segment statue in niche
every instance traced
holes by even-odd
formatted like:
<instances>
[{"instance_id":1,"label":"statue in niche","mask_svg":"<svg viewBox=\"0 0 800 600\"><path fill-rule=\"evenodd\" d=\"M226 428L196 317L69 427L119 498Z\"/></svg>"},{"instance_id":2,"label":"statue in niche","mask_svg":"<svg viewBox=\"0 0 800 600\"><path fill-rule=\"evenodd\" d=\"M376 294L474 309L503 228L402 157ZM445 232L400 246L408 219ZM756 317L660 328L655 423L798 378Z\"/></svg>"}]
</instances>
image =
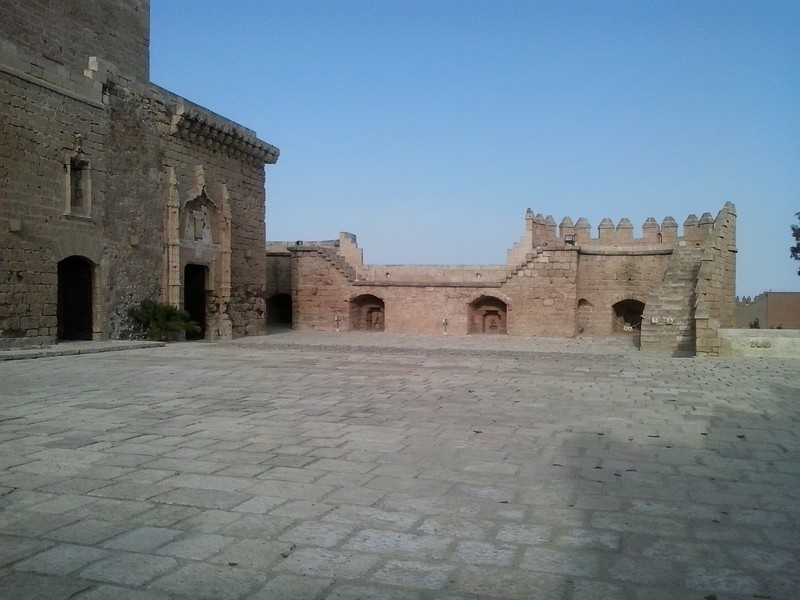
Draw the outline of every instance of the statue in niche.
<instances>
[{"instance_id":1,"label":"statue in niche","mask_svg":"<svg viewBox=\"0 0 800 600\"><path fill-rule=\"evenodd\" d=\"M186 212L185 239L205 243L212 243L213 239L211 227L211 217L207 206L201 201L195 201L188 207Z\"/></svg>"},{"instance_id":2,"label":"statue in niche","mask_svg":"<svg viewBox=\"0 0 800 600\"><path fill-rule=\"evenodd\" d=\"M209 220L209 213L207 208L204 204L200 204L199 209L192 210L192 222L194 238L197 241L211 242L211 232Z\"/></svg>"}]
</instances>

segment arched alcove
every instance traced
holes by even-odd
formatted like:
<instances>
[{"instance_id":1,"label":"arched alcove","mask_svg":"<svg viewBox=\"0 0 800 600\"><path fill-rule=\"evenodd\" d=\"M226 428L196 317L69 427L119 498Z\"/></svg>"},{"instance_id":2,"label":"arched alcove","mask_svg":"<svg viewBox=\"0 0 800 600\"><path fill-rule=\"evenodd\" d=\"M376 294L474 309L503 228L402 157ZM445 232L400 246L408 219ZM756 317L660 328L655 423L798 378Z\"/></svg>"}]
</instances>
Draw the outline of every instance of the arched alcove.
<instances>
[{"instance_id":1,"label":"arched alcove","mask_svg":"<svg viewBox=\"0 0 800 600\"><path fill-rule=\"evenodd\" d=\"M507 332L507 307L506 303L496 297L488 296L482 296L472 302L469 306L469 312L468 333L497 333L499 334Z\"/></svg>"},{"instance_id":2,"label":"arched alcove","mask_svg":"<svg viewBox=\"0 0 800 600\"><path fill-rule=\"evenodd\" d=\"M643 302L633 299L626 299L616 303L612 306L613 312L613 317L612 330L615 332L625 332L640 331L641 327L642 317L645 306Z\"/></svg>"},{"instance_id":3,"label":"arched alcove","mask_svg":"<svg viewBox=\"0 0 800 600\"><path fill-rule=\"evenodd\" d=\"M385 305L383 300L371 294L365 294L352 299L350 303L350 314L351 330L358 331L383 331L385 324Z\"/></svg>"}]
</instances>

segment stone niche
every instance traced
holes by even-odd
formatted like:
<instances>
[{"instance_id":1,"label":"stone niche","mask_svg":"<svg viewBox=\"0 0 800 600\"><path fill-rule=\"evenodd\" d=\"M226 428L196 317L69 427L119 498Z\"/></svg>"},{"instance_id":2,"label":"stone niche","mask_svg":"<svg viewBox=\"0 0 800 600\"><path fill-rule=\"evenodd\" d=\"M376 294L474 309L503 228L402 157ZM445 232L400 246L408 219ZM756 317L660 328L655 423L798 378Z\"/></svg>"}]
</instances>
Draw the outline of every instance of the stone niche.
<instances>
[{"instance_id":1,"label":"stone niche","mask_svg":"<svg viewBox=\"0 0 800 600\"><path fill-rule=\"evenodd\" d=\"M470 308L469 333L478 333L505 334L507 331L507 307L506 303L497 298L489 296L484 296L471 303Z\"/></svg>"},{"instance_id":2,"label":"stone niche","mask_svg":"<svg viewBox=\"0 0 800 600\"><path fill-rule=\"evenodd\" d=\"M366 294L357 297L351 300L351 329L357 331L383 331L385 326L385 305L383 300L370 294Z\"/></svg>"}]
</instances>

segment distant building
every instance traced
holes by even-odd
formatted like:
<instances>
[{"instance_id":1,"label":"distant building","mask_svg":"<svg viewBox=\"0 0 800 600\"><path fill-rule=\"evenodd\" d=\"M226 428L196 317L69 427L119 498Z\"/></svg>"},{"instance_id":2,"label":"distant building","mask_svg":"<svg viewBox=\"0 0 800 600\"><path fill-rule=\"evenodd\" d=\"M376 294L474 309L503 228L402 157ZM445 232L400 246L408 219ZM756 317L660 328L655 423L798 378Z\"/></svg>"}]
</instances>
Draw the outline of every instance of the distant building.
<instances>
[{"instance_id":1,"label":"distant building","mask_svg":"<svg viewBox=\"0 0 800 600\"><path fill-rule=\"evenodd\" d=\"M4 0L0 28L0 346L47 344L57 339L123 339L131 334L127 311L148 297L185 307L202 326L201 336L212 340L265 332L265 165L277 162L278 149L258 139L255 133L149 82L149 0Z\"/></svg>"},{"instance_id":2,"label":"distant building","mask_svg":"<svg viewBox=\"0 0 800 600\"><path fill-rule=\"evenodd\" d=\"M590 225L583 217L575 223L567 217L558 226L553 218L527 211L525 236L509 251L506 266L463 266L365 265L354 235L343 233L338 240L323 242L302 241L267 244L267 294L273 323L291 323L295 329L361 331L456 335L504 333L521 336L605 336L617 333L640 337L642 349L676 353L718 354L718 329L734 325L736 207L729 203L716 215L688 216L679 237L677 221L667 216L660 225L651 217L644 223L642 238L634 238L631 221L623 218L616 226L607 218L600 223L597 237L593 237Z\"/></svg>"},{"instance_id":3,"label":"distant building","mask_svg":"<svg viewBox=\"0 0 800 600\"><path fill-rule=\"evenodd\" d=\"M765 292L753 298L748 297L736 298L736 328L747 328L757 323L758 327L764 329L800 329L800 292Z\"/></svg>"}]
</instances>

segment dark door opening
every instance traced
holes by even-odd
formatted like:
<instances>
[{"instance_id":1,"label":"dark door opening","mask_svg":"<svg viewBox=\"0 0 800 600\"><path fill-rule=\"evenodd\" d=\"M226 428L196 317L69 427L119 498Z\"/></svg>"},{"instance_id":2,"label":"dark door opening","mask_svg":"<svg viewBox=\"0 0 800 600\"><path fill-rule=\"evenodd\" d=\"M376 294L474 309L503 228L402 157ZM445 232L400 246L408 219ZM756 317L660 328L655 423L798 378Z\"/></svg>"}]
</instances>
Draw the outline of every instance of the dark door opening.
<instances>
[{"instance_id":1,"label":"dark door opening","mask_svg":"<svg viewBox=\"0 0 800 600\"><path fill-rule=\"evenodd\" d=\"M632 299L627 299L616 303L612 306L613 312L613 329L614 333L623 331L627 332L631 332L640 330L645 304L639 301Z\"/></svg>"},{"instance_id":2,"label":"dark door opening","mask_svg":"<svg viewBox=\"0 0 800 600\"><path fill-rule=\"evenodd\" d=\"M206 310L207 306L206 289L206 285L207 267L203 265L187 264L184 271L184 309L188 312L191 319L200 327L199 331L192 332L186 331L186 340L196 340L205 338L206 328Z\"/></svg>"},{"instance_id":3,"label":"dark door opening","mask_svg":"<svg viewBox=\"0 0 800 600\"><path fill-rule=\"evenodd\" d=\"M57 315L57 334L59 339L68 340L92 340L92 264L89 260L79 256L72 256L58 262Z\"/></svg>"},{"instance_id":4,"label":"dark door opening","mask_svg":"<svg viewBox=\"0 0 800 600\"><path fill-rule=\"evenodd\" d=\"M267 321L269 325L288 326L292 326L292 300L290 295L286 294L276 294L268 299L267 314Z\"/></svg>"}]
</instances>

